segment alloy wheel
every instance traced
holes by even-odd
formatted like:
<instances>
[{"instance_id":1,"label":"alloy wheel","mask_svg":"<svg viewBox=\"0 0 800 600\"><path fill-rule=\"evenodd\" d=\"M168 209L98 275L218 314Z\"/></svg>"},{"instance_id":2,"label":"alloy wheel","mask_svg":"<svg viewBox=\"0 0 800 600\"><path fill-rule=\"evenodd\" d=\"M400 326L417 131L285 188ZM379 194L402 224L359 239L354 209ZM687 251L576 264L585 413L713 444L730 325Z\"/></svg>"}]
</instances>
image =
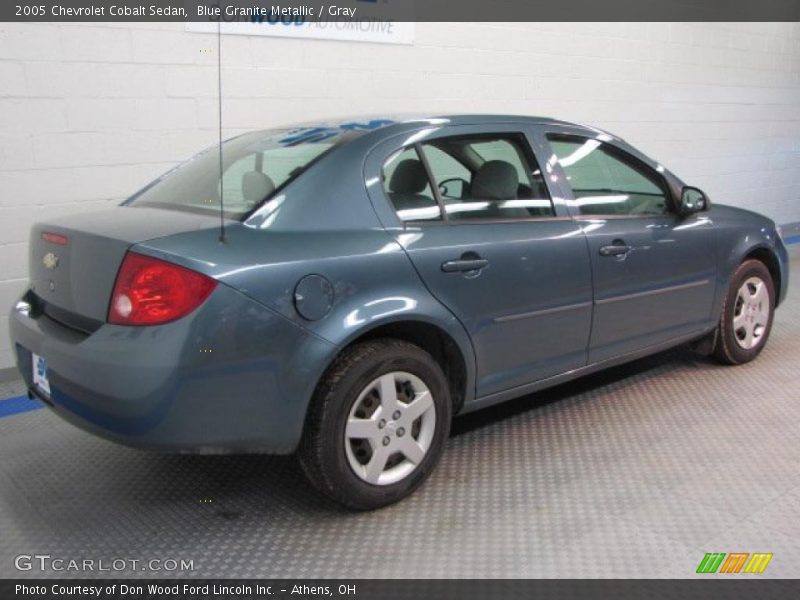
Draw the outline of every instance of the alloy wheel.
<instances>
[{"instance_id":1,"label":"alloy wheel","mask_svg":"<svg viewBox=\"0 0 800 600\"><path fill-rule=\"evenodd\" d=\"M346 455L351 468L358 477L370 484L382 486L399 482L416 469L426 456L433 440L436 423L436 412L432 395L429 389L419 377L407 372L395 371L380 376L367 385L357 397L351 408L345 429L344 439Z\"/></svg>"},{"instance_id":2,"label":"alloy wheel","mask_svg":"<svg viewBox=\"0 0 800 600\"><path fill-rule=\"evenodd\" d=\"M738 290L733 315L733 332L738 345L745 350L749 350L757 346L761 343L769 322L771 307L769 295L765 282L759 277L754 276L747 279Z\"/></svg>"}]
</instances>

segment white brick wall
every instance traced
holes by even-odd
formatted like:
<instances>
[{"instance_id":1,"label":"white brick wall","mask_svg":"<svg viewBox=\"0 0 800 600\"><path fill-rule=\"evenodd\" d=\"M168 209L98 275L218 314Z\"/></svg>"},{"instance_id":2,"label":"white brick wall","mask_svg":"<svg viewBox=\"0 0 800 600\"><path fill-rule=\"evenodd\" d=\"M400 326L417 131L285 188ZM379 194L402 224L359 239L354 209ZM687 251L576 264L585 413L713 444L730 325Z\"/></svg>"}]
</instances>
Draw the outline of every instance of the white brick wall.
<instances>
[{"instance_id":1,"label":"white brick wall","mask_svg":"<svg viewBox=\"0 0 800 600\"><path fill-rule=\"evenodd\" d=\"M713 199L760 210L781 222L800 221L800 24L666 24L594 23L560 24L419 24L413 47L327 41L235 36L223 37L225 135L254 128L347 114L481 112L537 114L591 123L618 133L680 174L684 179L707 190ZM185 32L182 24L4 24L0 28L0 369L12 364L5 313L25 285L27 231L33 220L97 207L116 202L176 162L214 142L216 135L216 38L212 35Z\"/></svg>"}]
</instances>

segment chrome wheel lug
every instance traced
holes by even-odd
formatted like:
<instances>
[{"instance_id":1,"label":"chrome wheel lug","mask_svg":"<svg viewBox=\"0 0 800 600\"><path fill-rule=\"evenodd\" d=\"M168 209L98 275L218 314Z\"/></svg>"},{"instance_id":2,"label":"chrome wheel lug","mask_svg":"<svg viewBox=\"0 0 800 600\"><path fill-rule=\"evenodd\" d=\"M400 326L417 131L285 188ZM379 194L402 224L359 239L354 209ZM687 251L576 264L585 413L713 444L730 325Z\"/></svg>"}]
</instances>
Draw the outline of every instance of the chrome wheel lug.
<instances>
[{"instance_id":1,"label":"chrome wheel lug","mask_svg":"<svg viewBox=\"0 0 800 600\"><path fill-rule=\"evenodd\" d=\"M398 437L402 437L405 433L405 429L401 427L397 431L397 435Z\"/></svg>"},{"instance_id":2,"label":"chrome wheel lug","mask_svg":"<svg viewBox=\"0 0 800 600\"><path fill-rule=\"evenodd\" d=\"M384 446L388 446L390 444L391 440L389 436L385 436L387 437L384 437L382 442Z\"/></svg>"},{"instance_id":3,"label":"chrome wheel lug","mask_svg":"<svg viewBox=\"0 0 800 600\"><path fill-rule=\"evenodd\" d=\"M378 424L379 429L383 429L386 425L386 421L385 419L381 419Z\"/></svg>"},{"instance_id":4,"label":"chrome wheel lug","mask_svg":"<svg viewBox=\"0 0 800 600\"><path fill-rule=\"evenodd\" d=\"M401 416L401 411L397 410L393 413L392 418L394 420L398 420Z\"/></svg>"}]
</instances>

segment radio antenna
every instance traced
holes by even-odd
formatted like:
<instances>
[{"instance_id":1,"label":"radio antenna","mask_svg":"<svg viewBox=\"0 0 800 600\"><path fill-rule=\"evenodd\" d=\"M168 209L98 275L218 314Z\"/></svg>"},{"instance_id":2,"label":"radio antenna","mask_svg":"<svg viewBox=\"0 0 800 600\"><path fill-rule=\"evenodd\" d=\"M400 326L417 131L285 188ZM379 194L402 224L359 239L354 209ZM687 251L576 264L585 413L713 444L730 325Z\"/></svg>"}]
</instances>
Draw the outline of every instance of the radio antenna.
<instances>
[{"instance_id":1,"label":"radio antenna","mask_svg":"<svg viewBox=\"0 0 800 600\"><path fill-rule=\"evenodd\" d=\"M218 22L218 117L219 143L219 171L220 221L219 242L225 243L226 239L225 232L224 191L223 178L224 169L223 164L223 141L222 118L222 84L221 61L221 19Z\"/></svg>"}]
</instances>

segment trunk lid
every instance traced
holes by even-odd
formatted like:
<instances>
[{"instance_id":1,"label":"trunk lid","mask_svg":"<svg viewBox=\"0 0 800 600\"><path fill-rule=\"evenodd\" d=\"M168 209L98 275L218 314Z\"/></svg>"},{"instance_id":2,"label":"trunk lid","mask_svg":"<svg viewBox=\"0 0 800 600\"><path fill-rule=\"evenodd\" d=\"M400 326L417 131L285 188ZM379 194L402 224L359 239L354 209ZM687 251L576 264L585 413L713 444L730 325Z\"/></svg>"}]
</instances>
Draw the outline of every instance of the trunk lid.
<instances>
[{"instance_id":1,"label":"trunk lid","mask_svg":"<svg viewBox=\"0 0 800 600\"><path fill-rule=\"evenodd\" d=\"M185 232L219 227L219 218L189 213L152 208L136 208L120 206L107 210L59 218L51 222L39 222L32 227L29 251L29 276L32 290L43 303L45 312L54 319L79 329L91 330L106 320L109 300L121 262L127 250L136 243Z\"/></svg>"}]
</instances>

